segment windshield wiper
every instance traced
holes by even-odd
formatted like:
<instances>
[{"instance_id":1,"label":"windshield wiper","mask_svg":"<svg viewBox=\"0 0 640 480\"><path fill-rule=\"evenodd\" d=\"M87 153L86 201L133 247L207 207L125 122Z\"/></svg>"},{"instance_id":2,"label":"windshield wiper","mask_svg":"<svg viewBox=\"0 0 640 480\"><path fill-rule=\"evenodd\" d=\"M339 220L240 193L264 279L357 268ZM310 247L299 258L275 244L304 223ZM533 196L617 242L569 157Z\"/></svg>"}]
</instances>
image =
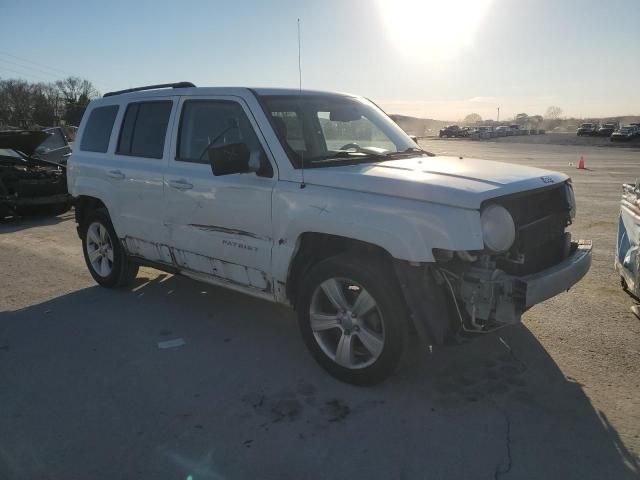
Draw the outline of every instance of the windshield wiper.
<instances>
[{"instance_id":1,"label":"windshield wiper","mask_svg":"<svg viewBox=\"0 0 640 480\"><path fill-rule=\"evenodd\" d=\"M342 159L358 159L381 158L385 158L385 154L381 154L364 152L339 151L335 153L327 156L322 156L309 159L308 161L314 163Z\"/></svg>"},{"instance_id":2,"label":"windshield wiper","mask_svg":"<svg viewBox=\"0 0 640 480\"><path fill-rule=\"evenodd\" d=\"M397 156L415 156L416 154L420 155L435 156L435 154L424 150L420 148L410 147L402 151L390 152L384 155L384 157L389 158Z\"/></svg>"},{"instance_id":3,"label":"windshield wiper","mask_svg":"<svg viewBox=\"0 0 640 480\"><path fill-rule=\"evenodd\" d=\"M346 159L363 160L368 160L372 159L379 160L390 160L397 156L413 156L420 155L435 156L435 155L419 148L414 147L410 147L402 151L383 153L379 153L360 151L339 151L327 156L320 156L306 160L311 163L317 163L330 162L334 160Z\"/></svg>"}]
</instances>

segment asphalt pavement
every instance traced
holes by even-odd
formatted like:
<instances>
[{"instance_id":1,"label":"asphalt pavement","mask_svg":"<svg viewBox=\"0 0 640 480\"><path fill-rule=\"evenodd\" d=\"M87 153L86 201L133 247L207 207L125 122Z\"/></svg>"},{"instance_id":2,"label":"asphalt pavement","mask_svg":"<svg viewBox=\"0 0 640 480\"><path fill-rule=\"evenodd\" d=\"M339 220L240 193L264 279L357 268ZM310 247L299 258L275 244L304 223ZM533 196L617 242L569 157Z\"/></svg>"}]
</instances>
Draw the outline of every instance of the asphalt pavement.
<instances>
[{"instance_id":1,"label":"asphalt pavement","mask_svg":"<svg viewBox=\"0 0 640 480\"><path fill-rule=\"evenodd\" d=\"M635 303L620 288L612 266L621 183L640 175L640 152L632 149L435 141L423 145L436 152L516 162L570 172L578 199L578 220L572 227L573 237L594 239L594 263L589 275L574 289L527 312L523 324L484 336L469 344L426 350L415 341L399 372L382 385L363 389L336 382L316 365L302 343L293 313L284 307L144 267L132 289L108 290L95 286L84 264L71 212L58 217L3 221L0 225L0 479L343 479L348 478L395 479L639 479L640 429L640 324L629 308ZM574 170L581 154L590 170Z\"/></svg>"}]
</instances>

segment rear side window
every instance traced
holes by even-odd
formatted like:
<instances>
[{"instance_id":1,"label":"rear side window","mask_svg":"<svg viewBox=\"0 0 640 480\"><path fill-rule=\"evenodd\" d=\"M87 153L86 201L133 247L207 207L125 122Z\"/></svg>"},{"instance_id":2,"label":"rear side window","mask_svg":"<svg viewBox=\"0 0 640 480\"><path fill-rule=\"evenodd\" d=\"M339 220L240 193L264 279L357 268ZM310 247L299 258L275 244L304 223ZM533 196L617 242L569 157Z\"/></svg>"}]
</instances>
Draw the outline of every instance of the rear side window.
<instances>
[{"instance_id":1,"label":"rear side window","mask_svg":"<svg viewBox=\"0 0 640 480\"><path fill-rule=\"evenodd\" d=\"M88 151L104 153L107 152L108 146L114 123L119 108L116 104L112 106L107 106L94 108L91 112L85 128L81 142L80 149L84 151Z\"/></svg>"},{"instance_id":2,"label":"rear side window","mask_svg":"<svg viewBox=\"0 0 640 480\"><path fill-rule=\"evenodd\" d=\"M151 158L162 158L163 154L167 127L172 107L172 101L132 103L128 105L122 125L118 145L117 153L121 154Z\"/></svg>"}]
</instances>

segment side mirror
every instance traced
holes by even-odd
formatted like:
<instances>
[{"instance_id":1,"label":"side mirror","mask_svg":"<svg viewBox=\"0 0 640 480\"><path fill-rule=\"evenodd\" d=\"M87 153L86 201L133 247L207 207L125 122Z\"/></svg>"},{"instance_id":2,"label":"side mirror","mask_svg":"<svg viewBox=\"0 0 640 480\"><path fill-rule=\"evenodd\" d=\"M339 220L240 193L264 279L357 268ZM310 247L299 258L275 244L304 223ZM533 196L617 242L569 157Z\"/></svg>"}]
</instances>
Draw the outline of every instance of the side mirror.
<instances>
[{"instance_id":1,"label":"side mirror","mask_svg":"<svg viewBox=\"0 0 640 480\"><path fill-rule=\"evenodd\" d=\"M250 157L250 151L248 147L245 143L234 143L212 148L208 151L208 155L213 175L218 176L250 172L252 170L249 165Z\"/></svg>"}]
</instances>

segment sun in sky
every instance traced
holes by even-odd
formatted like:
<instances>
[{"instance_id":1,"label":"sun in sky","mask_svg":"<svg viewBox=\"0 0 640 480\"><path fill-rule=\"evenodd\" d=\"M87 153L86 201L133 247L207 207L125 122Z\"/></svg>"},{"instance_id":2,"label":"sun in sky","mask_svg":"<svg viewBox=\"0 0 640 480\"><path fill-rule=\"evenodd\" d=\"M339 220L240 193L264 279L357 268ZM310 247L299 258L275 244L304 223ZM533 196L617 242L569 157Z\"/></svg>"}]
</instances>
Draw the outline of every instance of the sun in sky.
<instances>
[{"instance_id":1,"label":"sun in sky","mask_svg":"<svg viewBox=\"0 0 640 480\"><path fill-rule=\"evenodd\" d=\"M391 42L405 55L424 62L450 59L471 43L476 32L493 0L378 0L379 11Z\"/></svg>"}]
</instances>

